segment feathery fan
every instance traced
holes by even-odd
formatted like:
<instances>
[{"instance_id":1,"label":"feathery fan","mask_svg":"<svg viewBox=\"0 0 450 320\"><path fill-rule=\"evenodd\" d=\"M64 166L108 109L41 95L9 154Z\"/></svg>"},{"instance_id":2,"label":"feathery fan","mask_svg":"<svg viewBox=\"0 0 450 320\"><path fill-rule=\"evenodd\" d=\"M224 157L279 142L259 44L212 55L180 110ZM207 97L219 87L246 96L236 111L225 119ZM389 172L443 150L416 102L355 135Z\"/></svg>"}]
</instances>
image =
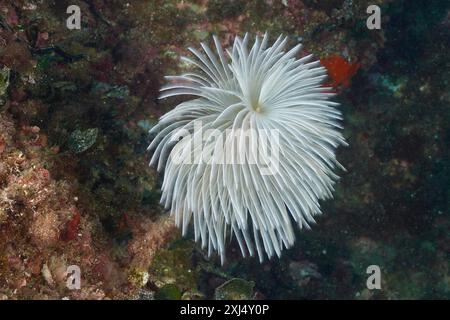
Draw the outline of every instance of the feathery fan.
<instances>
[{"instance_id":1,"label":"feathery fan","mask_svg":"<svg viewBox=\"0 0 450 320\"><path fill-rule=\"evenodd\" d=\"M249 36L236 37L231 51L224 52L218 39L214 37L215 54L206 44L200 44L204 52L189 48L195 58L182 57L183 61L192 66L194 71L178 76L165 77L172 83L161 89L163 98L179 95L192 95L195 99L183 102L160 118L159 122L149 133L157 133L148 149L154 151L150 164L164 171L161 203L174 214L176 225L182 228L183 235L187 233L189 222L193 220L195 236L210 252L217 250L224 262L226 239L236 236L243 256L257 254L262 262L265 252L270 259L275 253L280 257L283 247L291 247L295 241L292 221L302 228L314 222L313 216L321 213L319 200L331 198L334 184L338 177L333 171L337 168L345 169L336 160L335 151L338 146L347 144L340 132L341 113L335 108L338 104L327 99L334 94L320 84L326 77L326 69L317 61L312 61L312 55L298 59L294 58L301 48L300 43L289 51L283 51L288 38L280 36L270 47L266 33L263 38L256 37L254 45L248 50Z\"/></svg>"}]
</instances>

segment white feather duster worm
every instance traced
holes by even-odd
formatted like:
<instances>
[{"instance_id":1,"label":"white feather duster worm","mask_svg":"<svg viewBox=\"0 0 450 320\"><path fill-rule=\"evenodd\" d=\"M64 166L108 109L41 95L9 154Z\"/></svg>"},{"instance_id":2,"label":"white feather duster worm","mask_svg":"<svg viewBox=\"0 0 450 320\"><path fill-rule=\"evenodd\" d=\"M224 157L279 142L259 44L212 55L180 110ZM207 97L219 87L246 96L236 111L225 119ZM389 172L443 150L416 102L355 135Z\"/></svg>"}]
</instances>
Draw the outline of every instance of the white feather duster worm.
<instances>
[{"instance_id":1,"label":"white feather duster worm","mask_svg":"<svg viewBox=\"0 0 450 320\"><path fill-rule=\"evenodd\" d=\"M226 238L236 237L243 256L257 254L262 262L265 253L269 258L276 254L280 257L283 247L291 247L295 241L292 221L302 228L315 221L313 216L321 213L319 200L331 197L334 183L339 177L333 172L337 167L344 169L336 160L335 148L346 143L340 132L341 113L335 108L338 104L327 99L333 95L330 89L320 85L327 76L325 68L310 55L299 59L294 58L301 48L300 44L285 53L286 37L281 36L269 47L267 34L261 39L257 36L252 47L248 49L249 36L237 37L231 50L224 52L218 39L214 37L215 52L202 42L203 53L191 48L194 59L183 57L183 61L195 68L193 72L167 78L172 83L161 89L163 98L179 95L192 95L195 99L183 102L162 117L150 133L156 135L148 149L154 151L150 164L164 171L161 202L174 215L176 223L185 235L192 219L196 241L201 240L202 246L218 252L224 262Z\"/></svg>"}]
</instances>

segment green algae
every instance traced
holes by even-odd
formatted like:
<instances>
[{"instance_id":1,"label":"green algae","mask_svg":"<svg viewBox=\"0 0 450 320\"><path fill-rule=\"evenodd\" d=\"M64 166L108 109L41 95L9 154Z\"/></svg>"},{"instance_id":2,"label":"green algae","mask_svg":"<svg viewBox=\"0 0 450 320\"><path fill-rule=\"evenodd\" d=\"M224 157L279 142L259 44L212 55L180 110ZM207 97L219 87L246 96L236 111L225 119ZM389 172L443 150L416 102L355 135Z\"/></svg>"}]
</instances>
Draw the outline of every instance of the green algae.
<instances>
[{"instance_id":1,"label":"green algae","mask_svg":"<svg viewBox=\"0 0 450 320\"><path fill-rule=\"evenodd\" d=\"M71 133L69 137L68 144L71 151L75 153L81 153L87 150L93 146L97 140L98 134L98 128L91 128L83 131L81 130L76 130Z\"/></svg>"},{"instance_id":2,"label":"green algae","mask_svg":"<svg viewBox=\"0 0 450 320\"><path fill-rule=\"evenodd\" d=\"M227 281L219 287L215 289L215 299L222 300L249 300L253 298L254 293L254 289L255 283L251 281L247 281L242 279L235 278Z\"/></svg>"},{"instance_id":3,"label":"green algae","mask_svg":"<svg viewBox=\"0 0 450 320\"><path fill-rule=\"evenodd\" d=\"M155 298L158 300L180 300L182 296L182 293L178 287L174 284L166 284L156 292Z\"/></svg>"},{"instance_id":4,"label":"green algae","mask_svg":"<svg viewBox=\"0 0 450 320\"><path fill-rule=\"evenodd\" d=\"M149 269L149 281L150 281L159 288L156 294L163 289L163 294L178 294L181 299L181 295L189 291L196 292L198 275L195 267L192 262L192 245L189 241L179 240L173 244L170 248L159 250L154 259Z\"/></svg>"}]
</instances>

